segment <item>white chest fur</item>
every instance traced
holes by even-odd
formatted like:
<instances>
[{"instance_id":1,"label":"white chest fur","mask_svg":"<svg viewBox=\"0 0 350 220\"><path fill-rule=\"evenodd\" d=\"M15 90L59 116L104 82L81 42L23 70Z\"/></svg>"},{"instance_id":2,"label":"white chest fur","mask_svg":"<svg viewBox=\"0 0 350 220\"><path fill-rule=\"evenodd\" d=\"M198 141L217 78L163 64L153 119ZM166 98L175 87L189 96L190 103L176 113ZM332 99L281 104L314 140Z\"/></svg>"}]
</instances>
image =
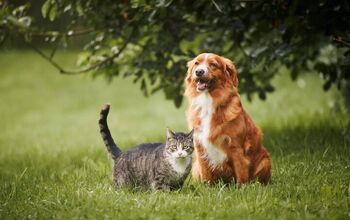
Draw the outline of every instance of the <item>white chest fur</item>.
<instances>
[{"instance_id":1,"label":"white chest fur","mask_svg":"<svg viewBox=\"0 0 350 220\"><path fill-rule=\"evenodd\" d=\"M191 163L192 160L191 157L184 158L180 159L177 159L172 157L168 159L168 160L172 167L177 173L182 175L183 174L185 173L188 167Z\"/></svg>"},{"instance_id":2,"label":"white chest fur","mask_svg":"<svg viewBox=\"0 0 350 220\"><path fill-rule=\"evenodd\" d=\"M221 164L226 158L225 153L219 148L209 141L209 138L211 127L212 114L214 113L212 105L212 100L211 96L207 93L202 93L192 101L192 105L195 111L199 111L199 115L201 122L200 127L195 130L194 136L195 140L202 144L206 152L206 156L211 166L215 167Z\"/></svg>"}]
</instances>

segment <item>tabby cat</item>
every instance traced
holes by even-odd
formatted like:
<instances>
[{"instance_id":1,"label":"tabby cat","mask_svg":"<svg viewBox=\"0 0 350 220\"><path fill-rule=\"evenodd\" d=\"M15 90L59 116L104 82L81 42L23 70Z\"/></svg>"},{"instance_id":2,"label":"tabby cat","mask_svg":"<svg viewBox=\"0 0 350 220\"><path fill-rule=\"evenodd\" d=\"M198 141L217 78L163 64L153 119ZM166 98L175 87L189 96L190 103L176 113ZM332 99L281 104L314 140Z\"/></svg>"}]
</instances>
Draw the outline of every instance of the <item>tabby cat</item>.
<instances>
[{"instance_id":1,"label":"tabby cat","mask_svg":"<svg viewBox=\"0 0 350 220\"><path fill-rule=\"evenodd\" d=\"M138 145L126 152L122 152L115 143L110 133L107 122L110 105L104 105L100 113L99 125L101 135L109 153L111 154L114 163L113 170L113 181L117 187L137 187L141 186L158 190L168 190L181 188L190 171L192 163L192 153L194 149L193 144L193 131L187 133L177 132L175 133L167 128L167 138L165 144L159 143L150 143Z\"/></svg>"}]
</instances>

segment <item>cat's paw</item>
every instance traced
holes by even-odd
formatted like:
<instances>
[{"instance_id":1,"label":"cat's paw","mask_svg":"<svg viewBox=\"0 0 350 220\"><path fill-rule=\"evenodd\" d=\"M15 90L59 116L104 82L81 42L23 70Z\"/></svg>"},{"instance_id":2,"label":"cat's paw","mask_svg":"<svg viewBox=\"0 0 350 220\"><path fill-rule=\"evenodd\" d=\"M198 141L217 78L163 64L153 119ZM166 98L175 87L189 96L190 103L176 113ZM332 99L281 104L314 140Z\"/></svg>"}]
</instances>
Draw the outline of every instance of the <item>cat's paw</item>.
<instances>
[{"instance_id":1,"label":"cat's paw","mask_svg":"<svg viewBox=\"0 0 350 220\"><path fill-rule=\"evenodd\" d=\"M152 184L152 188L153 190L162 191L169 191L171 190L170 186L169 186L165 184L152 183L154 184Z\"/></svg>"}]
</instances>

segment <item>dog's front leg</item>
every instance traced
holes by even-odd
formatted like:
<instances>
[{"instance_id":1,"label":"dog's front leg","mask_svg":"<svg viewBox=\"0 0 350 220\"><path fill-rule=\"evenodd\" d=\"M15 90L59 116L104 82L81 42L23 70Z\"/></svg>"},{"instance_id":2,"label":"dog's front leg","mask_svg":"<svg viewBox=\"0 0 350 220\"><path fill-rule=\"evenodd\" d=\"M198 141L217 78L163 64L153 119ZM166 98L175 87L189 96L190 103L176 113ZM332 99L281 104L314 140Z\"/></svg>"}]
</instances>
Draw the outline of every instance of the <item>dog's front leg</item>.
<instances>
[{"instance_id":1,"label":"dog's front leg","mask_svg":"<svg viewBox=\"0 0 350 220\"><path fill-rule=\"evenodd\" d=\"M215 181L214 174L213 176L212 168L209 163L207 156L204 150L204 149L200 143L197 143L195 146L195 155L194 162L192 166L192 174L193 178L199 180L203 181L207 181L210 183L214 183Z\"/></svg>"},{"instance_id":2,"label":"dog's front leg","mask_svg":"<svg viewBox=\"0 0 350 220\"><path fill-rule=\"evenodd\" d=\"M235 174L235 179L236 183L240 184L244 184L248 182L250 179L250 161L244 156L243 149L239 148L234 148L234 149L230 155L230 159L233 165L234 170Z\"/></svg>"}]
</instances>

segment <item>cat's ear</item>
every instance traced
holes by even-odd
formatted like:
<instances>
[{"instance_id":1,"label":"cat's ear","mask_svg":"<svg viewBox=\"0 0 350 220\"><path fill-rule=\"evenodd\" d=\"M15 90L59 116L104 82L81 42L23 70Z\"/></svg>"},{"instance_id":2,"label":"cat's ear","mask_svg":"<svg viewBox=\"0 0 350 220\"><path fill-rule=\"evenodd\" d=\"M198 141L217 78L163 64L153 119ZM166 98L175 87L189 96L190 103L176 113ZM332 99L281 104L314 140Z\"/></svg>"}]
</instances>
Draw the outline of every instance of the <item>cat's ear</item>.
<instances>
[{"instance_id":1,"label":"cat's ear","mask_svg":"<svg viewBox=\"0 0 350 220\"><path fill-rule=\"evenodd\" d=\"M193 129L187 134L187 138L193 138L194 129Z\"/></svg>"},{"instance_id":2,"label":"cat's ear","mask_svg":"<svg viewBox=\"0 0 350 220\"><path fill-rule=\"evenodd\" d=\"M173 138L175 134L174 134L173 130L172 132L169 128L165 129L167 130L167 139L169 139Z\"/></svg>"}]
</instances>

